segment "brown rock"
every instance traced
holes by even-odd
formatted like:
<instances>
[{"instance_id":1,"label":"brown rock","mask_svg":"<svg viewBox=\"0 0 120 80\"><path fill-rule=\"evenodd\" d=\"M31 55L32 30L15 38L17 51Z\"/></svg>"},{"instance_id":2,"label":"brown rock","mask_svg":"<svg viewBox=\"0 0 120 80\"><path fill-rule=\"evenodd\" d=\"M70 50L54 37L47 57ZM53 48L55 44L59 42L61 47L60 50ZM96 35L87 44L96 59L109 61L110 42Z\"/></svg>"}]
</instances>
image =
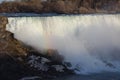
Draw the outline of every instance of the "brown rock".
<instances>
[{"instance_id":1,"label":"brown rock","mask_svg":"<svg viewBox=\"0 0 120 80\"><path fill-rule=\"evenodd\" d=\"M84 7L80 7L79 9L79 13L84 13L82 14L86 13L89 13L89 10L88 9Z\"/></svg>"},{"instance_id":2,"label":"brown rock","mask_svg":"<svg viewBox=\"0 0 120 80\"><path fill-rule=\"evenodd\" d=\"M25 56L27 53L27 49L23 46L22 46L21 42L20 42L13 38L13 34L7 31L6 31L5 27L6 29L6 23L7 25L8 21L6 17L1 17L0 15L0 56L4 55L15 56Z\"/></svg>"},{"instance_id":3,"label":"brown rock","mask_svg":"<svg viewBox=\"0 0 120 80\"><path fill-rule=\"evenodd\" d=\"M73 13L76 8L76 5L70 1L64 2L66 1L59 0L55 2L54 3L52 7L55 12L60 13Z\"/></svg>"},{"instance_id":4,"label":"brown rock","mask_svg":"<svg viewBox=\"0 0 120 80\"><path fill-rule=\"evenodd\" d=\"M49 49L48 49L46 53L48 53L46 55L51 58L49 59L55 62L61 62L59 63L63 62L64 58L62 55L61 56L57 50Z\"/></svg>"},{"instance_id":5,"label":"brown rock","mask_svg":"<svg viewBox=\"0 0 120 80\"><path fill-rule=\"evenodd\" d=\"M120 0L119 0L117 4L118 7L116 8L117 12L120 12Z\"/></svg>"}]
</instances>

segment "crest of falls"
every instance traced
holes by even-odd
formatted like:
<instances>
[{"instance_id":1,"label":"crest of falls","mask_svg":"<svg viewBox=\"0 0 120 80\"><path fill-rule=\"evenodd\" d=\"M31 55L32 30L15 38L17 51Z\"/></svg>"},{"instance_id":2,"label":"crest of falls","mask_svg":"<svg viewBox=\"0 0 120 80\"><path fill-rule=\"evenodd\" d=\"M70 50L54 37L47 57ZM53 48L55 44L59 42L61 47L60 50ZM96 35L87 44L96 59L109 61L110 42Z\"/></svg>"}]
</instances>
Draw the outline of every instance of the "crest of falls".
<instances>
[{"instance_id":1,"label":"crest of falls","mask_svg":"<svg viewBox=\"0 0 120 80\"><path fill-rule=\"evenodd\" d=\"M59 54L63 55L65 58L64 62L69 62L73 65L70 68L70 66L67 68L73 69L78 73L92 73L105 71L109 71L116 72L120 71L120 14L115 14L117 15L86 15L66 16L60 16L40 17L9 17L9 24L8 24L6 29L11 32L14 33L14 37L19 40L25 43L26 44L31 46L38 50L50 49L54 49L58 50Z\"/></svg>"}]
</instances>

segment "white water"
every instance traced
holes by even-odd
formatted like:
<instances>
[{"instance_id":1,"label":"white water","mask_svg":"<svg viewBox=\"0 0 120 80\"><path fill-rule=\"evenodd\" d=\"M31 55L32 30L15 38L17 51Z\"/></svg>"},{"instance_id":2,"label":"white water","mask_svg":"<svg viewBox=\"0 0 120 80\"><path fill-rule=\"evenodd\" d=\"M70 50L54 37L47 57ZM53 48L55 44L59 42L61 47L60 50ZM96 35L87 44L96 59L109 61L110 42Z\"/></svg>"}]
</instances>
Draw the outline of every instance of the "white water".
<instances>
[{"instance_id":1,"label":"white water","mask_svg":"<svg viewBox=\"0 0 120 80\"><path fill-rule=\"evenodd\" d=\"M60 54L64 56L66 62L71 62L72 65L71 69L77 69L75 73L90 73L106 71L111 71L113 72L120 71L120 15L118 14L116 15L90 15L70 16L61 16L41 17L10 17L9 20L9 24L8 24L6 29L11 32L14 33L15 38L33 47L38 50L47 49L56 49L58 50Z\"/></svg>"}]
</instances>

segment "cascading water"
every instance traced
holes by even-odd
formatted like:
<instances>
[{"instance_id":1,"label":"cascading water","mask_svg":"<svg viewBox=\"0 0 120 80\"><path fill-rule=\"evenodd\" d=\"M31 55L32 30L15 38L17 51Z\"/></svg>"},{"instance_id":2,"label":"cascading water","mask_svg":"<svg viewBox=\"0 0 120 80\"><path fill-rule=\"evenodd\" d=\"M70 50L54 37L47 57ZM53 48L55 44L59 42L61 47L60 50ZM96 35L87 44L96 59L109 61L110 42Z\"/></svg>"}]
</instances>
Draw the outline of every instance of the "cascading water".
<instances>
[{"instance_id":1,"label":"cascading water","mask_svg":"<svg viewBox=\"0 0 120 80\"><path fill-rule=\"evenodd\" d=\"M6 29L11 32L14 33L14 37L19 40L25 43L26 44L31 46L38 50L49 49L54 49L58 50L59 53L65 57L65 62L69 62L73 65L72 66L68 68L73 69L75 69L76 73L91 73L105 71L120 71L120 15L118 14L116 15L86 15L66 16L61 16L41 17L9 17L9 24L8 24Z\"/></svg>"}]
</instances>

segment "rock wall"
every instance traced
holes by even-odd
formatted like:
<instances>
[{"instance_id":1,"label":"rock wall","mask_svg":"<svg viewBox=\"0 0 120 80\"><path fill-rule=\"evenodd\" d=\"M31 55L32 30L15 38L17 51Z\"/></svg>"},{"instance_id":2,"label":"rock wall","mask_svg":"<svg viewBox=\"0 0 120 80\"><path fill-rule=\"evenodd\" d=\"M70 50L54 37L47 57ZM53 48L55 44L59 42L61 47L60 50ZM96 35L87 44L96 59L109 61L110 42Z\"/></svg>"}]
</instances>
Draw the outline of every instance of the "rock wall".
<instances>
[{"instance_id":1,"label":"rock wall","mask_svg":"<svg viewBox=\"0 0 120 80\"><path fill-rule=\"evenodd\" d=\"M27 12L42 13L62 13L69 14L73 13L71 14L87 13L119 13L120 11L120 0L49 0L45 1L37 0L23 0L20 2L15 1L13 2L4 2L0 4L0 12L10 12L8 13L17 12Z\"/></svg>"},{"instance_id":2,"label":"rock wall","mask_svg":"<svg viewBox=\"0 0 120 80\"><path fill-rule=\"evenodd\" d=\"M22 43L13 38L13 34L7 31L6 30L6 24L8 23L8 19L5 17L0 16L0 56L8 55L11 56L23 56L27 55L27 49L24 47L22 46L24 45L20 44Z\"/></svg>"}]
</instances>

